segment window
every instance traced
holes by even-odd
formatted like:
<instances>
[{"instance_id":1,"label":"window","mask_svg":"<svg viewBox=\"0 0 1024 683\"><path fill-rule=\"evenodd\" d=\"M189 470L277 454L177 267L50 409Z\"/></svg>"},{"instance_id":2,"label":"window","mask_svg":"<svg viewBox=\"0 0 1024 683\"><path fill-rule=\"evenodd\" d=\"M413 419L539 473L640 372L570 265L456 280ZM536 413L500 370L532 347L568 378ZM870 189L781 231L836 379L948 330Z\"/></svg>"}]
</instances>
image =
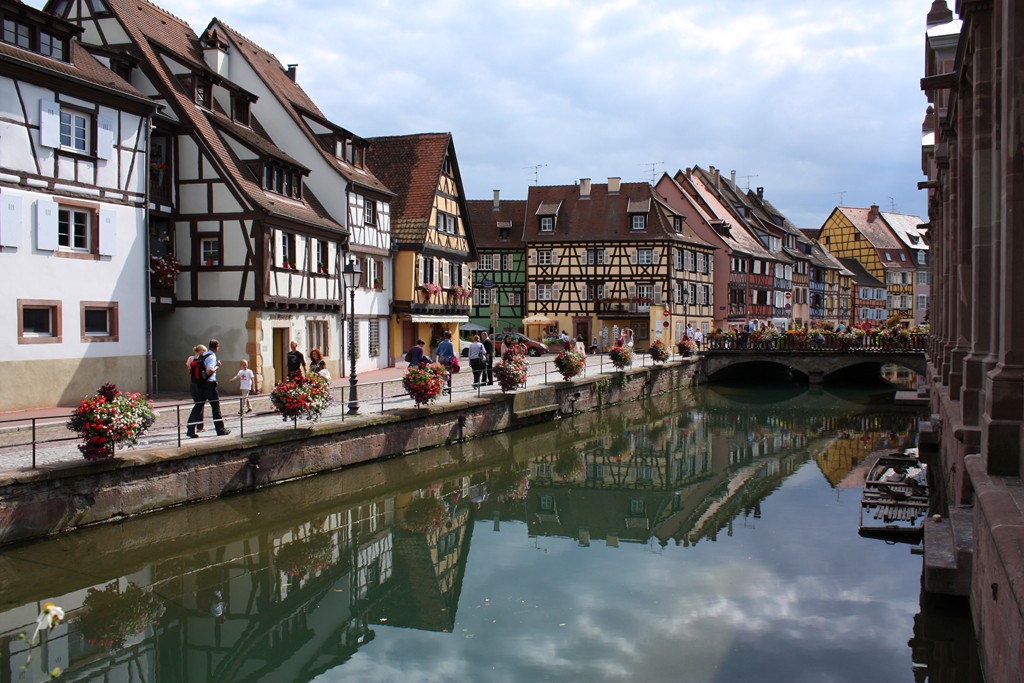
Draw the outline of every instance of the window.
<instances>
[{"instance_id":1,"label":"window","mask_svg":"<svg viewBox=\"0 0 1024 683\"><path fill-rule=\"evenodd\" d=\"M549 301L553 299L552 292L552 284L537 284L537 299L541 301Z\"/></svg>"},{"instance_id":2,"label":"window","mask_svg":"<svg viewBox=\"0 0 1024 683\"><path fill-rule=\"evenodd\" d=\"M376 225L376 203L374 200L366 199L364 206L364 223L367 225Z\"/></svg>"},{"instance_id":3,"label":"window","mask_svg":"<svg viewBox=\"0 0 1024 683\"><path fill-rule=\"evenodd\" d=\"M917 309L923 310L928 308L928 295L917 295Z\"/></svg>"},{"instance_id":4,"label":"window","mask_svg":"<svg viewBox=\"0 0 1024 683\"><path fill-rule=\"evenodd\" d=\"M444 175L451 176L453 175L452 163L450 157L446 155L443 160L441 170Z\"/></svg>"},{"instance_id":5,"label":"window","mask_svg":"<svg viewBox=\"0 0 1024 683\"><path fill-rule=\"evenodd\" d=\"M512 271L515 269L514 264L514 255L510 253L506 253L501 255L502 266L502 270L507 271Z\"/></svg>"},{"instance_id":6,"label":"window","mask_svg":"<svg viewBox=\"0 0 1024 683\"><path fill-rule=\"evenodd\" d=\"M648 465L641 465L637 467L636 480L639 483L652 483L654 472L652 467Z\"/></svg>"},{"instance_id":7,"label":"window","mask_svg":"<svg viewBox=\"0 0 1024 683\"><path fill-rule=\"evenodd\" d=\"M434 259L429 257L422 257L421 261L422 263L422 283L431 283L435 282Z\"/></svg>"},{"instance_id":8,"label":"window","mask_svg":"<svg viewBox=\"0 0 1024 683\"><path fill-rule=\"evenodd\" d=\"M329 270L327 242L323 240L316 240L316 252L317 272L321 274L327 274Z\"/></svg>"},{"instance_id":9,"label":"window","mask_svg":"<svg viewBox=\"0 0 1024 683\"><path fill-rule=\"evenodd\" d=\"M380 356L380 322L376 320L370 320L368 323L368 351L370 357L376 357Z\"/></svg>"},{"instance_id":10,"label":"window","mask_svg":"<svg viewBox=\"0 0 1024 683\"><path fill-rule=\"evenodd\" d=\"M636 286L637 311L649 311L653 293L653 285L649 284L640 284Z\"/></svg>"},{"instance_id":11,"label":"window","mask_svg":"<svg viewBox=\"0 0 1024 683\"><path fill-rule=\"evenodd\" d=\"M919 271L917 274L917 285L929 285L929 273L926 271Z\"/></svg>"},{"instance_id":12,"label":"window","mask_svg":"<svg viewBox=\"0 0 1024 683\"><path fill-rule=\"evenodd\" d=\"M90 251L91 235L91 212L82 209L60 208L58 212L58 246L65 249L84 252Z\"/></svg>"},{"instance_id":13,"label":"window","mask_svg":"<svg viewBox=\"0 0 1024 683\"><path fill-rule=\"evenodd\" d=\"M118 342L118 303L96 302L81 302L81 342Z\"/></svg>"},{"instance_id":14,"label":"window","mask_svg":"<svg viewBox=\"0 0 1024 683\"><path fill-rule=\"evenodd\" d=\"M270 162L265 162L263 169L263 189L283 195L299 199L302 194L302 181L301 174L292 170Z\"/></svg>"},{"instance_id":15,"label":"window","mask_svg":"<svg viewBox=\"0 0 1024 683\"><path fill-rule=\"evenodd\" d=\"M551 265L553 261L552 257L553 251L551 250L538 250L536 253L537 256L536 261L537 265L542 266Z\"/></svg>"},{"instance_id":16,"label":"window","mask_svg":"<svg viewBox=\"0 0 1024 683\"><path fill-rule=\"evenodd\" d=\"M553 232L554 224L554 216L541 216L540 219L540 232Z\"/></svg>"},{"instance_id":17,"label":"window","mask_svg":"<svg viewBox=\"0 0 1024 683\"><path fill-rule=\"evenodd\" d=\"M683 229L683 218L679 216L675 216L673 219L674 232L678 233L682 233Z\"/></svg>"},{"instance_id":18,"label":"window","mask_svg":"<svg viewBox=\"0 0 1024 683\"><path fill-rule=\"evenodd\" d=\"M540 510L544 512L553 512L555 508L554 499L553 495L545 494L540 496L539 497L539 502Z\"/></svg>"},{"instance_id":19,"label":"window","mask_svg":"<svg viewBox=\"0 0 1024 683\"><path fill-rule=\"evenodd\" d=\"M605 264L605 249L587 249L587 265L601 265Z\"/></svg>"},{"instance_id":20,"label":"window","mask_svg":"<svg viewBox=\"0 0 1024 683\"><path fill-rule=\"evenodd\" d=\"M220 265L220 242L219 237L202 237L199 242L200 250L200 263L207 266L216 266Z\"/></svg>"},{"instance_id":21,"label":"window","mask_svg":"<svg viewBox=\"0 0 1024 683\"><path fill-rule=\"evenodd\" d=\"M65 44L64 39L41 30L39 37L39 53L57 60L65 61Z\"/></svg>"},{"instance_id":22,"label":"window","mask_svg":"<svg viewBox=\"0 0 1024 683\"><path fill-rule=\"evenodd\" d=\"M696 264L696 272L702 273L705 272L706 264L706 255L701 252L695 252Z\"/></svg>"},{"instance_id":23,"label":"window","mask_svg":"<svg viewBox=\"0 0 1024 683\"><path fill-rule=\"evenodd\" d=\"M887 252L885 252L884 257L885 255L885 259L887 262L891 262L892 261L892 257L891 253Z\"/></svg>"},{"instance_id":24,"label":"window","mask_svg":"<svg viewBox=\"0 0 1024 683\"><path fill-rule=\"evenodd\" d=\"M508 241L510 238L510 228L506 227L499 227L499 241Z\"/></svg>"},{"instance_id":25,"label":"window","mask_svg":"<svg viewBox=\"0 0 1024 683\"><path fill-rule=\"evenodd\" d=\"M211 109L211 84L207 82L198 79L195 81L194 92L194 102L201 107L208 109Z\"/></svg>"},{"instance_id":26,"label":"window","mask_svg":"<svg viewBox=\"0 0 1024 683\"><path fill-rule=\"evenodd\" d=\"M919 265L926 265L926 253L923 251L919 251L917 254L917 261Z\"/></svg>"},{"instance_id":27,"label":"window","mask_svg":"<svg viewBox=\"0 0 1024 683\"><path fill-rule=\"evenodd\" d=\"M232 99L232 116L233 120L242 125L246 126L250 126L251 103L247 98L240 95L235 95Z\"/></svg>"},{"instance_id":28,"label":"window","mask_svg":"<svg viewBox=\"0 0 1024 683\"><path fill-rule=\"evenodd\" d=\"M632 230L636 231L639 230L645 230L646 226L646 215L639 214L632 216Z\"/></svg>"},{"instance_id":29,"label":"window","mask_svg":"<svg viewBox=\"0 0 1024 683\"><path fill-rule=\"evenodd\" d=\"M11 19L3 19L3 42L8 43L27 50L31 50L32 36L32 30L30 26L15 21Z\"/></svg>"},{"instance_id":30,"label":"window","mask_svg":"<svg viewBox=\"0 0 1024 683\"><path fill-rule=\"evenodd\" d=\"M295 234L281 233L281 245L282 267L286 268L297 269L297 249L296 238Z\"/></svg>"},{"instance_id":31,"label":"window","mask_svg":"<svg viewBox=\"0 0 1024 683\"><path fill-rule=\"evenodd\" d=\"M18 301L18 344L37 343L60 343L62 339L62 303L59 301L26 299Z\"/></svg>"},{"instance_id":32,"label":"window","mask_svg":"<svg viewBox=\"0 0 1024 683\"><path fill-rule=\"evenodd\" d=\"M62 109L60 113L60 146L72 150L83 153L88 153L90 149L91 120L88 115L71 110Z\"/></svg>"},{"instance_id":33,"label":"window","mask_svg":"<svg viewBox=\"0 0 1024 683\"><path fill-rule=\"evenodd\" d=\"M437 231L449 234L456 234L456 227L457 221L454 215L444 213L439 211L437 214L436 227Z\"/></svg>"},{"instance_id":34,"label":"window","mask_svg":"<svg viewBox=\"0 0 1024 683\"><path fill-rule=\"evenodd\" d=\"M448 263L449 279L449 286L452 287L461 286L464 284L462 278L463 264L453 261Z\"/></svg>"},{"instance_id":35,"label":"window","mask_svg":"<svg viewBox=\"0 0 1024 683\"><path fill-rule=\"evenodd\" d=\"M646 248L644 249L637 249L637 263L641 265L653 265L653 249Z\"/></svg>"},{"instance_id":36,"label":"window","mask_svg":"<svg viewBox=\"0 0 1024 683\"><path fill-rule=\"evenodd\" d=\"M646 507L645 500L641 498L630 498L630 515L642 515L646 514ZM638 472L638 481L640 481L639 476Z\"/></svg>"},{"instance_id":37,"label":"window","mask_svg":"<svg viewBox=\"0 0 1024 683\"><path fill-rule=\"evenodd\" d=\"M904 253L900 252L899 255L899 259L901 262L905 262L906 261L906 257Z\"/></svg>"},{"instance_id":38,"label":"window","mask_svg":"<svg viewBox=\"0 0 1024 683\"><path fill-rule=\"evenodd\" d=\"M491 306L493 289L474 288L473 290L474 302L476 306Z\"/></svg>"},{"instance_id":39,"label":"window","mask_svg":"<svg viewBox=\"0 0 1024 683\"><path fill-rule=\"evenodd\" d=\"M307 327L308 349L319 348L324 357L330 356L328 328L328 322L325 320L311 320L307 322Z\"/></svg>"},{"instance_id":40,"label":"window","mask_svg":"<svg viewBox=\"0 0 1024 683\"><path fill-rule=\"evenodd\" d=\"M493 270L492 254L481 254L478 265L478 270L485 271L489 271Z\"/></svg>"},{"instance_id":41,"label":"window","mask_svg":"<svg viewBox=\"0 0 1024 683\"><path fill-rule=\"evenodd\" d=\"M523 298L521 292L510 292L506 294L507 302L508 306L518 307L523 305Z\"/></svg>"}]
</instances>

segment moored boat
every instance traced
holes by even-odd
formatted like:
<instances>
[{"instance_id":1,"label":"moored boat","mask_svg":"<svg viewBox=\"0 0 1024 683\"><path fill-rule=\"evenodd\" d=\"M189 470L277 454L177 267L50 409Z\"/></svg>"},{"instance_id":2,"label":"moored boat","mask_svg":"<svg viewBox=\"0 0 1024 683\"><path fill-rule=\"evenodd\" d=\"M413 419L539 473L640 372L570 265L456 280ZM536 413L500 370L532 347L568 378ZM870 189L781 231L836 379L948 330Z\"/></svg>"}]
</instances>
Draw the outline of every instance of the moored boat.
<instances>
[{"instance_id":1,"label":"moored boat","mask_svg":"<svg viewBox=\"0 0 1024 683\"><path fill-rule=\"evenodd\" d=\"M915 449L911 449L906 452L881 455L868 471L861 502L859 533L862 537L882 539L891 542L919 543L923 533L922 525L929 508L927 465L917 460Z\"/></svg>"}]
</instances>

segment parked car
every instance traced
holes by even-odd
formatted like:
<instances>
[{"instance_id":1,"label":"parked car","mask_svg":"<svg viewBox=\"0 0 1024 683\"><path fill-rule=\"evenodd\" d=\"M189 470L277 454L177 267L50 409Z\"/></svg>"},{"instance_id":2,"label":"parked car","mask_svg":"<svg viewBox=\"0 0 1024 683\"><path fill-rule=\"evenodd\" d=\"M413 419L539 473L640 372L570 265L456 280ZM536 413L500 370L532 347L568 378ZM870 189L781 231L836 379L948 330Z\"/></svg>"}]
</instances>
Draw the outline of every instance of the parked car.
<instances>
[{"instance_id":1,"label":"parked car","mask_svg":"<svg viewBox=\"0 0 1024 683\"><path fill-rule=\"evenodd\" d=\"M503 332L494 334L492 338L497 349L507 336L510 339L510 343L522 343L526 345L527 349L527 355L534 357L549 353L550 352L547 346L541 342L529 338L519 333L506 333Z\"/></svg>"}]
</instances>

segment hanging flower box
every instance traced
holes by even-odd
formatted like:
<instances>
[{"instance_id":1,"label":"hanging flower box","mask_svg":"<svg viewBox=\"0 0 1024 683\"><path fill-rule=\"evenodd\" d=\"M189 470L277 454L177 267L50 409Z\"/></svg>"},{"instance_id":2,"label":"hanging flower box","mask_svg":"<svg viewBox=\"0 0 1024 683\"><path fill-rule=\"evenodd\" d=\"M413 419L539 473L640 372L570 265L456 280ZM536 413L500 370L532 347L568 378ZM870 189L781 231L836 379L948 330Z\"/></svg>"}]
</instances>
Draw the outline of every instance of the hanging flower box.
<instances>
[{"instance_id":1,"label":"hanging flower box","mask_svg":"<svg viewBox=\"0 0 1024 683\"><path fill-rule=\"evenodd\" d=\"M623 370L632 364L633 357L633 353L630 348L621 346L615 346L610 350L609 355L611 361L616 368L620 370Z\"/></svg>"},{"instance_id":2,"label":"hanging flower box","mask_svg":"<svg viewBox=\"0 0 1024 683\"><path fill-rule=\"evenodd\" d=\"M180 263L172 256L167 255L163 256L151 256L150 271L152 275L154 285L159 288L170 289L174 287L177 275L181 272Z\"/></svg>"},{"instance_id":3,"label":"hanging flower box","mask_svg":"<svg viewBox=\"0 0 1024 683\"><path fill-rule=\"evenodd\" d=\"M585 365L585 360L582 355L577 352L567 350L558 354L554 361L555 366L565 381L569 381L574 377L582 373Z\"/></svg>"},{"instance_id":4,"label":"hanging flower box","mask_svg":"<svg viewBox=\"0 0 1024 683\"><path fill-rule=\"evenodd\" d=\"M84 442L77 447L87 460L107 459L114 457L115 448L122 448L136 445L141 437L156 419L151 404L139 393L126 394L118 391L115 384L106 384L97 391L96 395L81 402L66 424L68 429L77 433Z\"/></svg>"},{"instance_id":5,"label":"hanging flower box","mask_svg":"<svg viewBox=\"0 0 1024 683\"><path fill-rule=\"evenodd\" d=\"M330 536L322 532L314 532L306 537L285 543L278 549L275 561L275 566L289 576L300 577L309 574L317 574L333 564L333 548Z\"/></svg>"},{"instance_id":6,"label":"hanging flower box","mask_svg":"<svg viewBox=\"0 0 1024 683\"><path fill-rule=\"evenodd\" d=\"M694 341L685 337L677 342L678 353L683 356L690 356L694 352L696 345Z\"/></svg>"},{"instance_id":7,"label":"hanging flower box","mask_svg":"<svg viewBox=\"0 0 1024 683\"><path fill-rule=\"evenodd\" d=\"M650 344L649 353L653 362L662 363L668 360L669 356L668 350L664 342L660 340L655 340Z\"/></svg>"},{"instance_id":8,"label":"hanging flower box","mask_svg":"<svg viewBox=\"0 0 1024 683\"><path fill-rule=\"evenodd\" d=\"M448 371L441 363L423 363L409 368L403 378L403 388L414 401L417 407L421 407L433 401L439 396L446 385L448 377Z\"/></svg>"},{"instance_id":9,"label":"hanging flower box","mask_svg":"<svg viewBox=\"0 0 1024 683\"><path fill-rule=\"evenodd\" d=\"M511 391L522 385L524 385L527 379L527 368L525 359L517 355L513 355L501 361L501 362L494 367L494 373L498 380L500 388L504 392Z\"/></svg>"},{"instance_id":10,"label":"hanging flower box","mask_svg":"<svg viewBox=\"0 0 1024 683\"><path fill-rule=\"evenodd\" d=\"M326 379L318 374L300 375L296 377L287 379L275 385L270 397L273 406L286 420L304 417L311 422L317 422L326 410L333 402Z\"/></svg>"}]
</instances>

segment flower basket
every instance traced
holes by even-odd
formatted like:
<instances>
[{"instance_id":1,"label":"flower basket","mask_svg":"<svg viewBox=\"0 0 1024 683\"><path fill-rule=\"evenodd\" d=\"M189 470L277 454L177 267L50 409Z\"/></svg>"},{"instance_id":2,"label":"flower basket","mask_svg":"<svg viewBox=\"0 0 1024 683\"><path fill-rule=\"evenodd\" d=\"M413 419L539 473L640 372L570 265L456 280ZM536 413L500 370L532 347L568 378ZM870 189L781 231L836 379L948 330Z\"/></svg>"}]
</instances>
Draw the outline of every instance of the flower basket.
<instances>
[{"instance_id":1,"label":"flower basket","mask_svg":"<svg viewBox=\"0 0 1024 683\"><path fill-rule=\"evenodd\" d=\"M107 649L116 649L121 647L129 636L143 631L154 624L164 612L163 605L154 593L131 583L121 593L116 582L112 582L103 589L90 588L84 601L82 615L75 618L78 628L90 645Z\"/></svg>"},{"instance_id":2,"label":"flower basket","mask_svg":"<svg viewBox=\"0 0 1024 683\"><path fill-rule=\"evenodd\" d=\"M275 566L289 576L299 577L309 574L319 573L331 565L333 560L333 549L330 536L322 532L315 532L306 537L291 541L281 545L276 555Z\"/></svg>"},{"instance_id":3,"label":"flower basket","mask_svg":"<svg viewBox=\"0 0 1024 683\"><path fill-rule=\"evenodd\" d=\"M417 407L423 406L435 400L442 392L447 382L448 370L439 363L423 363L409 368L403 378L402 383L405 390L414 401Z\"/></svg>"},{"instance_id":4,"label":"flower basket","mask_svg":"<svg viewBox=\"0 0 1024 683\"><path fill-rule=\"evenodd\" d=\"M318 374L310 374L284 380L276 385L270 395L271 402L275 410L281 414L284 419L297 419L304 416L309 422L317 422L326 410L333 402L329 391L329 387L326 379Z\"/></svg>"},{"instance_id":5,"label":"flower basket","mask_svg":"<svg viewBox=\"0 0 1024 683\"><path fill-rule=\"evenodd\" d=\"M694 352L696 345L693 340L686 338L677 342L677 347L680 355L684 356L690 356Z\"/></svg>"},{"instance_id":6,"label":"flower basket","mask_svg":"<svg viewBox=\"0 0 1024 683\"><path fill-rule=\"evenodd\" d=\"M149 402L139 393L128 394L118 391L115 384L106 384L98 390L96 395L81 402L66 424L67 428L76 433L84 442L77 447L87 460L100 460L114 457L115 448L129 447L137 444L140 438L155 421L155 415Z\"/></svg>"},{"instance_id":7,"label":"flower basket","mask_svg":"<svg viewBox=\"0 0 1024 683\"><path fill-rule=\"evenodd\" d=\"M421 290L423 291L425 299L428 301L435 295L439 294L441 291L441 287L435 283L425 283L421 285Z\"/></svg>"},{"instance_id":8,"label":"flower basket","mask_svg":"<svg viewBox=\"0 0 1024 683\"><path fill-rule=\"evenodd\" d=\"M180 263L176 259L169 255L161 257L157 256L151 256L150 272L151 270L154 285L159 288L170 289L175 286L176 278L181 271Z\"/></svg>"},{"instance_id":9,"label":"flower basket","mask_svg":"<svg viewBox=\"0 0 1024 683\"><path fill-rule=\"evenodd\" d=\"M520 356L513 355L502 361L494 367L494 373L503 392L511 391L524 384L527 378L527 370L526 361Z\"/></svg>"},{"instance_id":10,"label":"flower basket","mask_svg":"<svg viewBox=\"0 0 1024 683\"><path fill-rule=\"evenodd\" d=\"M623 370L632 364L633 357L633 353L630 348L622 346L615 346L610 350L609 355L611 361L616 368L620 370Z\"/></svg>"},{"instance_id":11,"label":"flower basket","mask_svg":"<svg viewBox=\"0 0 1024 683\"><path fill-rule=\"evenodd\" d=\"M574 377L582 373L585 365L585 361L582 355L574 351L562 351L555 359L554 362L556 368L562 376L565 381L569 381Z\"/></svg>"},{"instance_id":12,"label":"flower basket","mask_svg":"<svg viewBox=\"0 0 1024 683\"><path fill-rule=\"evenodd\" d=\"M400 527L406 531L424 534L441 529L448 522L448 510L445 504L435 496L413 499L405 509L404 515Z\"/></svg>"},{"instance_id":13,"label":"flower basket","mask_svg":"<svg viewBox=\"0 0 1024 683\"><path fill-rule=\"evenodd\" d=\"M668 360L669 356L668 350L664 342L660 340L655 340L650 344L649 351L652 361L662 363Z\"/></svg>"}]
</instances>

